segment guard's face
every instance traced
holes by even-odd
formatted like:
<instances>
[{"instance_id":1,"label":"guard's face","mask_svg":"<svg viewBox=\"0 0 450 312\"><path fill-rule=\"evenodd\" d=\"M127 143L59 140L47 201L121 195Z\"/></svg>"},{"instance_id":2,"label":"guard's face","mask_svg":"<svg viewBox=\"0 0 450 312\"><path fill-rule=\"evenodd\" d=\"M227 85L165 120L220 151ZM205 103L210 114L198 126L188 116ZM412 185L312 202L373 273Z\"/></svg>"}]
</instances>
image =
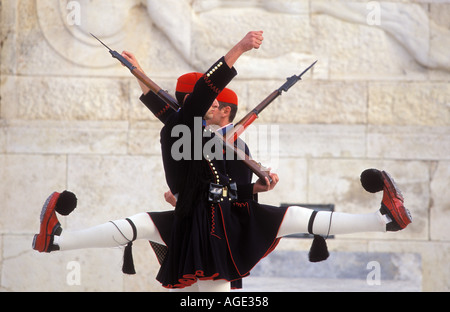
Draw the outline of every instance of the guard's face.
<instances>
[{"instance_id":1,"label":"guard's face","mask_svg":"<svg viewBox=\"0 0 450 312\"><path fill-rule=\"evenodd\" d=\"M204 117L205 121L209 122L207 123L210 124L214 124L214 118L216 115L218 111L219 106L219 102L216 100L214 100L214 101L210 108L207 112Z\"/></svg>"}]
</instances>

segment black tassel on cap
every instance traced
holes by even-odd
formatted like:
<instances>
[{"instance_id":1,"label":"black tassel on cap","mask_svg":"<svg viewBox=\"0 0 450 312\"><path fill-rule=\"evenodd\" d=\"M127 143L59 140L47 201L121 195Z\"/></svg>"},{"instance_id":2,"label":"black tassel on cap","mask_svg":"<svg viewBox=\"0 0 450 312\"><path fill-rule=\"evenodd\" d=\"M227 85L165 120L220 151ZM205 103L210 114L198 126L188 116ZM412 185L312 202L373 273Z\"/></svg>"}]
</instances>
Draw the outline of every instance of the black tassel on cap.
<instances>
[{"instance_id":1,"label":"black tassel on cap","mask_svg":"<svg viewBox=\"0 0 450 312\"><path fill-rule=\"evenodd\" d=\"M309 253L309 261L312 262L318 262L326 260L329 256L327 245L325 240L322 236L318 235L314 235L314 237Z\"/></svg>"}]
</instances>

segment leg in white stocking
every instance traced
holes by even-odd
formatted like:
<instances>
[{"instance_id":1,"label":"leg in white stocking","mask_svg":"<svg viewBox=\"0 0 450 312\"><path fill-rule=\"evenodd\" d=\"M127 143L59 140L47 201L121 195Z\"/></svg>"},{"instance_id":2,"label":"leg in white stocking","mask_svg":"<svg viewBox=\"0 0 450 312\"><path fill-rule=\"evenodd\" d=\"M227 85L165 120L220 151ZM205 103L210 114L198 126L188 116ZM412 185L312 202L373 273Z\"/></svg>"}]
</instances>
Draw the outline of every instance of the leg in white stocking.
<instances>
[{"instance_id":1,"label":"leg in white stocking","mask_svg":"<svg viewBox=\"0 0 450 312\"><path fill-rule=\"evenodd\" d=\"M211 280L201 281L203 280L198 280L197 282L188 287L187 287L180 289L172 289L169 291L174 292L230 292L231 290L231 283L225 280L217 280L215 281Z\"/></svg>"},{"instance_id":2,"label":"leg in white stocking","mask_svg":"<svg viewBox=\"0 0 450 312\"><path fill-rule=\"evenodd\" d=\"M209 280L203 281L199 280L197 281L198 287L200 292L230 292L231 290L231 283L225 280L218 280L212 281L214 280Z\"/></svg>"},{"instance_id":3,"label":"leg in white stocking","mask_svg":"<svg viewBox=\"0 0 450 312\"><path fill-rule=\"evenodd\" d=\"M133 239L134 233L131 223L133 223L136 230L136 239L143 239L152 241L157 243L164 244L156 227L147 213L142 213L128 218L131 222L124 219L115 221L92 227L87 229L76 231L63 231L59 237L55 235L54 244L59 246L60 250L69 250L91 248L99 248L123 246L127 244Z\"/></svg>"},{"instance_id":4,"label":"leg in white stocking","mask_svg":"<svg viewBox=\"0 0 450 312\"><path fill-rule=\"evenodd\" d=\"M317 213L312 230L313 234L326 235L345 234L369 232L386 232L386 224L383 220L381 215L378 211L374 213L360 214L353 214L336 212L332 213L328 211L324 211Z\"/></svg>"},{"instance_id":5,"label":"leg in white stocking","mask_svg":"<svg viewBox=\"0 0 450 312\"><path fill-rule=\"evenodd\" d=\"M336 212L320 211L316 214L312 224L312 230L313 234L322 235L347 234L363 232L386 232L386 224L381 215L378 211L374 213L364 214L353 214ZM288 235L303 233L308 233L308 227L313 211L313 210L306 208L294 206L288 207L288 209L281 225L277 236L282 237Z\"/></svg>"}]
</instances>

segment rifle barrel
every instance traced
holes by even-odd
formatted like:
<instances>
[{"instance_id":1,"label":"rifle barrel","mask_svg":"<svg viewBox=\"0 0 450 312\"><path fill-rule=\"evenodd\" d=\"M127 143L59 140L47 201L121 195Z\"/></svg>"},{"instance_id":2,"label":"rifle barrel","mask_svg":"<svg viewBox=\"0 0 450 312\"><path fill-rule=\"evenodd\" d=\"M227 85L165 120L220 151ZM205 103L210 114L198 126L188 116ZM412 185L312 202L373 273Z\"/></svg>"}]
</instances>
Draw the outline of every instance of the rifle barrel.
<instances>
[{"instance_id":1,"label":"rifle barrel","mask_svg":"<svg viewBox=\"0 0 450 312\"><path fill-rule=\"evenodd\" d=\"M134 76L147 86L150 90L160 97L166 104L170 105L172 109L177 110L179 109L179 105L176 99L173 98L169 93L165 91L154 82L146 75L143 72L136 68L134 68L131 72Z\"/></svg>"},{"instance_id":2,"label":"rifle barrel","mask_svg":"<svg viewBox=\"0 0 450 312\"><path fill-rule=\"evenodd\" d=\"M303 75L317 63L317 60L307 68L298 76L294 75L286 79L288 80L278 89L274 91L268 96L257 106L250 112L239 121L235 126L235 130L232 131L233 136L227 140L236 140L239 135L256 119L261 112L279 96L281 95L283 91L287 92L292 86L300 80Z\"/></svg>"}]
</instances>

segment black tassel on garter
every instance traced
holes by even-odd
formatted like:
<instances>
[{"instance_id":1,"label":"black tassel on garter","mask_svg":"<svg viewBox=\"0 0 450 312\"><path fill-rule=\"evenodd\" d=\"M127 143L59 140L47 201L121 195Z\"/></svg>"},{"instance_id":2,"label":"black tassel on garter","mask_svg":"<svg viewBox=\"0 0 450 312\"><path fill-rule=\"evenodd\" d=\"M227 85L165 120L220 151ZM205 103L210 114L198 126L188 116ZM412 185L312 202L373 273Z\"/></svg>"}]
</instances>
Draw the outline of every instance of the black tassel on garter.
<instances>
[{"instance_id":1,"label":"black tassel on garter","mask_svg":"<svg viewBox=\"0 0 450 312\"><path fill-rule=\"evenodd\" d=\"M132 253L132 242L129 242L125 248L123 262L122 271L124 274L128 274L131 275L136 274Z\"/></svg>"},{"instance_id":2,"label":"black tassel on garter","mask_svg":"<svg viewBox=\"0 0 450 312\"><path fill-rule=\"evenodd\" d=\"M327 246L326 241L322 236L318 235L314 235L314 237L309 253L309 261L312 262L318 262L326 260L329 256L329 254Z\"/></svg>"},{"instance_id":3,"label":"black tassel on garter","mask_svg":"<svg viewBox=\"0 0 450 312\"><path fill-rule=\"evenodd\" d=\"M133 237L131 241L129 241L129 242L125 248L124 253L123 263L122 270L123 273L132 275L136 274L132 253L132 245L134 240L136 240L137 236L137 231L136 227L132 221L128 218L126 218L126 221L128 221L133 231Z\"/></svg>"},{"instance_id":4,"label":"black tassel on garter","mask_svg":"<svg viewBox=\"0 0 450 312\"><path fill-rule=\"evenodd\" d=\"M308 224L308 232L313 235L314 235L314 238L310 249L309 256L309 261L312 262L318 262L326 260L329 256L327 245L325 240L322 236L313 234L313 226L314 220L318 212L319 211L313 211ZM331 219L330 221L330 227L331 225Z\"/></svg>"}]
</instances>

